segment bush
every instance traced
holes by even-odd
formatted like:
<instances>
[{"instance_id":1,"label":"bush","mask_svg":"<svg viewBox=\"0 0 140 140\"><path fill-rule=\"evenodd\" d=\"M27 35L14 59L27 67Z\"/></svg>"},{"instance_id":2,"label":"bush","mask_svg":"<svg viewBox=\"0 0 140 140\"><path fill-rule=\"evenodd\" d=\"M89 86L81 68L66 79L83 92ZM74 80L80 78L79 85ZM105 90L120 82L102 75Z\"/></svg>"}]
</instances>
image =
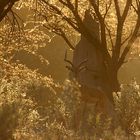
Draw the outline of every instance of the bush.
<instances>
[{"instance_id":1,"label":"bush","mask_svg":"<svg viewBox=\"0 0 140 140\"><path fill-rule=\"evenodd\" d=\"M100 116L102 115L95 112L95 104L86 104L81 100L81 96L78 83L76 81L72 81L66 80L63 85L56 84L52 79L48 77L44 77L36 72L28 69L22 65L13 66L5 72L1 70L0 91L0 119L1 123L0 128L0 139L5 140L10 140L14 139L19 140L29 139L30 140L34 139L39 140L55 140L59 139L70 140L88 140L86 139L96 140L100 139L107 140L122 140L133 139L140 136L140 131L140 92L139 85L134 81L128 85L122 85L121 89L123 89L118 93L114 93L115 107L116 117L115 121L116 125L112 124L112 120L109 118L104 118ZM10 71L8 74L8 70Z\"/></svg>"},{"instance_id":2,"label":"bush","mask_svg":"<svg viewBox=\"0 0 140 140\"><path fill-rule=\"evenodd\" d=\"M131 81L133 82L128 85L122 85L121 90L122 88L121 92L116 94L115 99L115 104L118 120L118 122L124 131L128 134L133 134L138 131L140 130L140 98L140 90L139 85L135 82L137 81Z\"/></svg>"}]
</instances>

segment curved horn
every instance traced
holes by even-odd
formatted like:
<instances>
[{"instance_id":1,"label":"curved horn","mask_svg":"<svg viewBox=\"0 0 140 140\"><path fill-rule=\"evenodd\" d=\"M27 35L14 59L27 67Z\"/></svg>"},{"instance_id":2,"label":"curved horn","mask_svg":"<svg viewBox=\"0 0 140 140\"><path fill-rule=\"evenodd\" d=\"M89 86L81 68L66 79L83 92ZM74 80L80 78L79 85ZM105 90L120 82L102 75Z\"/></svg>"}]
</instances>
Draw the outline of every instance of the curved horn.
<instances>
[{"instance_id":1,"label":"curved horn","mask_svg":"<svg viewBox=\"0 0 140 140\"><path fill-rule=\"evenodd\" d=\"M65 52L65 56L64 61L71 65L73 67L74 66L72 62L69 60L67 60L67 49Z\"/></svg>"}]
</instances>

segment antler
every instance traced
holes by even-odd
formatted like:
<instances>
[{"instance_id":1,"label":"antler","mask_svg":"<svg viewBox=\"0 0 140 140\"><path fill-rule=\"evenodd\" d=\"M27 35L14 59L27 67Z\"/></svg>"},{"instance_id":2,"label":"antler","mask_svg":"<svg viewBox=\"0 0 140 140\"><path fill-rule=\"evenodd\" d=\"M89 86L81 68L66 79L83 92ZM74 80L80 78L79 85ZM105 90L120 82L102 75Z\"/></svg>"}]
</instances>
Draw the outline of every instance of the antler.
<instances>
[{"instance_id":1,"label":"antler","mask_svg":"<svg viewBox=\"0 0 140 140\"><path fill-rule=\"evenodd\" d=\"M67 60L67 49L65 52L65 56L64 61L65 61L73 67L74 66L72 62L69 60Z\"/></svg>"},{"instance_id":2,"label":"antler","mask_svg":"<svg viewBox=\"0 0 140 140\"><path fill-rule=\"evenodd\" d=\"M89 60L87 59L83 60L77 67L79 68L83 65Z\"/></svg>"},{"instance_id":3,"label":"antler","mask_svg":"<svg viewBox=\"0 0 140 140\"><path fill-rule=\"evenodd\" d=\"M70 66L66 66L67 69L73 72L76 77L82 70L87 69L85 68L87 67L82 65L85 64L87 61L87 59L86 59L81 62L80 63L76 68L73 63L69 60L67 60L67 51L66 49L64 61L68 63L69 65L70 63Z\"/></svg>"}]
</instances>

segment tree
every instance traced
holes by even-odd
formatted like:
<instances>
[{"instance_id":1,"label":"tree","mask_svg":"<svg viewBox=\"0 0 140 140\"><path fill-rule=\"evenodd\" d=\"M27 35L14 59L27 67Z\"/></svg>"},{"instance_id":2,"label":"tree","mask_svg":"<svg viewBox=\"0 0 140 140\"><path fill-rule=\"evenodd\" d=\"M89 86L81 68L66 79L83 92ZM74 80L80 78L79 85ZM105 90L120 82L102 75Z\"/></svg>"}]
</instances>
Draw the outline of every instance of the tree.
<instances>
[{"instance_id":1,"label":"tree","mask_svg":"<svg viewBox=\"0 0 140 140\"><path fill-rule=\"evenodd\" d=\"M134 43L137 38L139 33L140 23L140 0L126 0L122 1L114 0L105 0L107 1L99 0L84 0L80 1L76 0L57 0L51 1L43 0L39 0L35 3L27 5L35 11L36 22L38 17L39 22L35 23L40 24L46 29L62 37L66 42L71 49L74 50L74 44L72 41L72 36L78 35L80 34L86 38L92 47L96 47L103 56L104 64L106 71L105 75L109 85L111 95L113 91L119 91L119 83L117 75L119 70L126 60L126 58ZM83 20L85 12L89 8L91 12L96 18L99 23L100 33L100 40L94 36L95 32L91 33L85 25Z\"/></svg>"},{"instance_id":2,"label":"tree","mask_svg":"<svg viewBox=\"0 0 140 140\"><path fill-rule=\"evenodd\" d=\"M2 20L7 14L11 9L16 1L19 1L17 0L0 0L0 21L2 21Z\"/></svg>"}]
</instances>

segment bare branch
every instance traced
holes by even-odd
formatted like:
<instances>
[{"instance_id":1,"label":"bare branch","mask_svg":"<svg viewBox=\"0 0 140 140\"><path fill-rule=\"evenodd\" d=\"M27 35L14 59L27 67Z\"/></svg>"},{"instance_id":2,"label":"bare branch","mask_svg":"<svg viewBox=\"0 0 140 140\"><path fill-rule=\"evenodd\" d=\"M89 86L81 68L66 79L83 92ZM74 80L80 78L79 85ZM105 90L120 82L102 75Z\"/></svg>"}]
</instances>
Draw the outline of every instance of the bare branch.
<instances>
[{"instance_id":1,"label":"bare branch","mask_svg":"<svg viewBox=\"0 0 140 140\"><path fill-rule=\"evenodd\" d=\"M2 20L7 14L11 9L13 6L15 2L13 1L14 2L7 1L3 4L5 5L0 5L0 21L2 21ZM4 9L7 5L8 7L5 9Z\"/></svg>"},{"instance_id":2,"label":"bare branch","mask_svg":"<svg viewBox=\"0 0 140 140\"><path fill-rule=\"evenodd\" d=\"M17 25L20 32L21 27L20 29L20 25L18 19L16 17L17 13L15 16L15 13L11 10L12 15L13 17L13 21L14 25ZM20 19L21 19L21 18L20 17Z\"/></svg>"},{"instance_id":3,"label":"bare branch","mask_svg":"<svg viewBox=\"0 0 140 140\"><path fill-rule=\"evenodd\" d=\"M136 4L137 8L133 5L135 4L131 4L131 5L136 13L139 15L140 15L140 0L136 0Z\"/></svg>"},{"instance_id":4,"label":"bare branch","mask_svg":"<svg viewBox=\"0 0 140 140\"><path fill-rule=\"evenodd\" d=\"M126 43L131 37L132 35L132 30L128 37L124 39L124 41L120 44L122 45Z\"/></svg>"},{"instance_id":5,"label":"bare branch","mask_svg":"<svg viewBox=\"0 0 140 140\"><path fill-rule=\"evenodd\" d=\"M78 0L75 0L75 11L78 11Z\"/></svg>"},{"instance_id":6,"label":"bare branch","mask_svg":"<svg viewBox=\"0 0 140 140\"><path fill-rule=\"evenodd\" d=\"M103 18L99 10L99 5L97 5L97 3L95 1L91 0L89 0L91 4L94 9L97 16L99 20L99 22L103 22Z\"/></svg>"},{"instance_id":7,"label":"bare branch","mask_svg":"<svg viewBox=\"0 0 140 140\"><path fill-rule=\"evenodd\" d=\"M74 5L69 1L71 0L66 0L66 2L62 1L64 0L59 0L62 4L66 6L73 14L78 24L81 24L82 23L82 19L80 17L78 13L78 0L75 0L75 5Z\"/></svg>"},{"instance_id":8,"label":"bare branch","mask_svg":"<svg viewBox=\"0 0 140 140\"><path fill-rule=\"evenodd\" d=\"M140 28L140 16L138 16L137 22L135 26L135 28L131 37L129 40L127 45L124 50L119 60L118 64L117 68L118 66L118 69L121 67L124 62L127 55L131 48L133 44L137 38L138 33Z\"/></svg>"},{"instance_id":9,"label":"bare branch","mask_svg":"<svg viewBox=\"0 0 140 140\"><path fill-rule=\"evenodd\" d=\"M63 5L67 6L67 3L65 1L61 0L58 1L61 2Z\"/></svg>"},{"instance_id":10,"label":"bare branch","mask_svg":"<svg viewBox=\"0 0 140 140\"><path fill-rule=\"evenodd\" d=\"M132 3L132 0L127 0L126 3L124 10L121 17L120 13L120 9L118 0L114 0L115 4L115 7L118 21L117 28L116 39L115 48L113 52L113 62L118 62L118 61L120 54L122 43L122 36L124 23L128 14L128 12Z\"/></svg>"},{"instance_id":11,"label":"bare branch","mask_svg":"<svg viewBox=\"0 0 140 140\"><path fill-rule=\"evenodd\" d=\"M65 41L72 50L76 49L74 47L68 38L67 38L65 33L61 30L60 33L61 31L61 35L60 35Z\"/></svg>"},{"instance_id":12,"label":"bare branch","mask_svg":"<svg viewBox=\"0 0 140 140\"><path fill-rule=\"evenodd\" d=\"M66 21L68 24L78 32L82 34L91 44L96 44L93 46L95 46L99 49L101 49L102 53L103 53L105 58L109 60L111 59L110 55L107 50L106 47L103 47L107 45L102 45L104 44L99 42L101 41L98 39L94 36L93 36L86 26L84 24L82 19L79 15L78 10L75 10L74 5L72 5L72 3L68 0L66 0L67 6L68 9L69 7L69 10L73 13L74 19L76 22L77 23L73 23L72 18L69 18L62 13L62 11L56 6L49 3L44 0L41 0L52 9L52 13L53 11L55 12L62 17L63 17L62 20ZM105 29L104 32L105 34ZM104 37L105 39L105 36Z\"/></svg>"},{"instance_id":13,"label":"bare branch","mask_svg":"<svg viewBox=\"0 0 140 140\"><path fill-rule=\"evenodd\" d=\"M136 13L138 13L138 11L134 5L132 3L131 5Z\"/></svg>"},{"instance_id":14,"label":"bare branch","mask_svg":"<svg viewBox=\"0 0 140 140\"><path fill-rule=\"evenodd\" d=\"M89 0L95 11L96 15L98 18L100 24L101 30L101 45L100 45L102 53L104 54L104 57L107 61L107 63L110 63L110 59L111 59L110 55L107 49L107 45L106 34L106 30L105 21L101 14L99 10L99 6L95 1L91 0Z\"/></svg>"},{"instance_id":15,"label":"bare branch","mask_svg":"<svg viewBox=\"0 0 140 140\"><path fill-rule=\"evenodd\" d=\"M140 28L140 1L138 0L136 0L137 8L137 10L134 6L133 9L134 7L135 11L138 15L137 20L134 31L133 32L130 39L129 39L128 43L123 52L121 56L120 57L119 61L118 62L118 70L124 62L126 57L132 46L136 39L137 39L139 30ZM131 4L133 7L132 3Z\"/></svg>"},{"instance_id":16,"label":"bare branch","mask_svg":"<svg viewBox=\"0 0 140 140\"><path fill-rule=\"evenodd\" d=\"M132 0L127 0L126 5L124 9L124 11L121 18L122 22L124 22L128 14L128 12L132 3Z\"/></svg>"},{"instance_id":17,"label":"bare branch","mask_svg":"<svg viewBox=\"0 0 140 140\"><path fill-rule=\"evenodd\" d=\"M72 4L70 0L66 0L67 2L68 7L67 5L67 7L73 12L75 11L74 5Z\"/></svg>"},{"instance_id":18,"label":"bare branch","mask_svg":"<svg viewBox=\"0 0 140 140\"><path fill-rule=\"evenodd\" d=\"M116 65L115 62L116 64L118 57L119 59L121 44L122 35L123 27L123 23L121 21L121 16L119 4L118 0L114 0L115 8L118 22L117 26L116 39L114 48L112 54L112 61L114 65Z\"/></svg>"},{"instance_id":19,"label":"bare branch","mask_svg":"<svg viewBox=\"0 0 140 140\"><path fill-rule=\"evenodd\" d=\"M64 13L62 13L62 11L57 7L44 0L42 0L43 2L51 8L52 8L53 11L57 12L57 14L61 16L61 18L62 16L64 20L70 25L71 25L71 27L75 29L75 30L79 32L79 30L77 26L73 23L71 19L64 15Z\"/></svg>"},{"instance_id":20,"label":"bare branch","mask_svg":"<svg viewBox=\"0 0 140 140\"><path fill-rule=\"evenodd\" d=\"M114 0L116 13L116 14L119 21L121 17L119 4L118 0Z\"/></svg>"},{"instance_id":21,"label":"bare branch","mask_svg":"<svg viewBox=\"0 0 140 140\"><path fill-rule=\"evenodd\" d=\"M74 46L72 44L69 39L67 38L66 34L64 32L61 28L54 28L54 27L51 27L51 24L49 24L47 27L46 25L43 25L43 27L45 27L46 29L51 30L54 33L62 37L68 45L73 50L75 49ZM53 30L51 30L53 28ZM50 27L49 26L50 26Z\"/></svg>"},{"instance_id":22,"label":"bare branch","mask_svg":"<svg viewBox=\"0 0 140 140\"><path fill-rule=\"evenodd\" d=\"M108 25L105 26L109 35L110 40L112 48L113 50L114 46L113 41L110 29L106 26Z\"/></svg>"},{"instance_id":23,"label":"bare branch","mask_svg":"<svg viewBox=\"0 0 140 140\"><path fill-rule=\"evenodd\" d=\"M108 7L106 3L106 11L103 17L104 21L105 19L107 14L112 4L112 0L110 0L109 3Z\"/></svg>"}]
</instances>

